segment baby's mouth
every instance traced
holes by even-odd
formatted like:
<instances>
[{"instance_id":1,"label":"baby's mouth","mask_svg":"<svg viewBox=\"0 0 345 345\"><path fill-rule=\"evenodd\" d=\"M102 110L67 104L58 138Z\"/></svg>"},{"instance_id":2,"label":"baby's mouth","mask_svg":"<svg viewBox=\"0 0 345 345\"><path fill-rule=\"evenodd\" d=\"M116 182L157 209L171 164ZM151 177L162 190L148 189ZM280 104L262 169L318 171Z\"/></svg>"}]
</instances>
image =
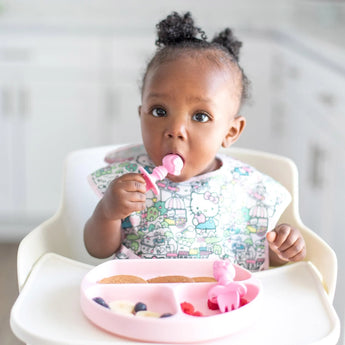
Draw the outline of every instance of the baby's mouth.
<instances>
[{"instance_id":1,"label":"baby's mouth","mask_svg":"<svg viewBox=\"0 0 345 345\"><path fill-rule=\"evenodd\" d=\"M183 164L185 164L185 160L182 154L181 154L177 152L171 152L167 153L167 155L171 154L179 156L182 160Z\"/></svg>"},{"instance_id":2,"label":"baby's mouth","mask_svg":"<svg viewBox=\"0 0 345 345\"><path fill-rule=\"evenodd\" d=\"M163 165L167 171L169 175L179 176L181 174L181 170L183 169L184 164L183 160L180 155L173 153L175 154L168 154L163 157L162 162Z\"/></svg>"}]
</instances>

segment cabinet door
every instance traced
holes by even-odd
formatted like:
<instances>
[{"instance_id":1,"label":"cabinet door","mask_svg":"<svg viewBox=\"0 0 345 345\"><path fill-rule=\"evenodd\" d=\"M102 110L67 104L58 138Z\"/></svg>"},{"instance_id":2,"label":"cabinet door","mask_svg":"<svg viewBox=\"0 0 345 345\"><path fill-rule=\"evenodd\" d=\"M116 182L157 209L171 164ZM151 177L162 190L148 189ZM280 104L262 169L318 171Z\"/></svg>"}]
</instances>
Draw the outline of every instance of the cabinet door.
<instances>
[{"instance_id":1,"label":"cabinet door","mask_svg":"<svg viewBox=\"0 0 345 345\"><path fill-rule=\"evenodd\" d=\"M128 81L128 82L114 83L108 87L107 92L106 109L107 135L111 143L115 144L132 143L138 143L142 141L141 137L140 124L138 109L141 103L139 89L136 83Z\"/></svg>"},{"instance_id":2,"label":"cabinet door","mask_svg":"<svg viewBox=\"0 0 345 345\"><path fill-rule=\"evenodd\" d=\"M25 171L25 212L31 216L49 215L57 209L60 197L63 165L64 160L67 154L74 150L108 143L108 138L103 134L106 127L104 105L104 90L102 85L82 83L63 83L59 84L45 83L31 83L28 87L29 93L29 113L25 123L25 145L22 152L24 159Z\"/></svg>"},{"instance_id":3,"label":"cabinet door","mask_svg":"<svg viewBox=\"0 0 345 345\"><path fill-rule=\"evenodd\" d=\"M110 142L105 137L104 109L105 89L102 83L103 73L102 57L104 42L96 36L70 35L60 35L52 33L48 35L9 32L0 36L0 159L5 162L0 173L0 179L4 191L0 198L0 214L2 219L11 217L12 221L42 220L57 210L61 189L61 181L64 157L73 150Z\"/></svg>"},{"instance_id":4,"label":"cabinet door","mask_svg":"<svg viewBox=\"0 0 345 345\"><path fill-rule=\"evenodd\" d=\"M247 123L243 133L236 145L249 148L270 151L271 142L269 118L270 102L272 95L272 91L270 88L271 78L270 71L272 50L274 47L268 37L254 37L249 34L241 34L241 37L245 43L241 52L241 56L240 63L250 82L249 93L250 91L249 100L244 105L240 112L247 119Z\"/></svg>"},{"instance_id":5,"label":"cabinet door","mask_svg":"<svg viewBox=\"0 0 345 345\"><path fill-rule=\"evenodd\" d=\"M300 210L302 218L307 225L317 232L330 243L336 238L335 228L336 214L338 206L336 201L344 184L343 179L337 179L335 172L340 161L345 166L344 157L337 152L344 152L345 140L341 134L343 117L340 112L342 107L340 104L345 97L345 76L339 76L323 59L321 64L320 59L304 56L299 52L295 52L283 47L280 52L283 62L281 68L283 87L276 98L284 105L285 116L286 120L284 126L283 134L280 139L284 144L285 149L284 153L291 157L297 164L300 176Z\"/></svg>"},{"instance_id":6,"label":"cabinet door","mask_svg":"<svg viewBox=\"0 0 345 345\"><path fill-rule=\"evenodd\" d=\"M307 123L307 126L297 131L296 134L299 134L300 142L299 148L300 184L300 212L302 217L308 226L318 233L330 244L335 237L335 226L336 220L334 216L337 182L335 178L334 170L337 163L336 148L336 144L332 137L326 128L319 127L314 123Z\"/></svg>"},{"instance_id":7,"label":"cabinet door","mask_svg":"<svg viewBox=\"0 0 345 345\"><path fill-rule=\"evenodd\" d=\"M3 219L4 216L11 216L14 208L16 196L13 189L13 185L15 166L13 157L14 153L14 139L15 121L16 123L14 106L15 98L15 93L13 87L2 83L0 86L0 160L1 164L0 173L0 215Z\"/></svg>"},{"instance_id":8,"label":"cabinet door","mask_svg":"<svg viewBox=\"0 0 345 345\"><path fill-rule=\"evenodd\" d=\"M16 215L16 210L23 210L25 206L24 200L25 188L25 170L23 154L22 155L23 148L26 144L25 129L26 103L26 91L21 84L14 82L6 82L2 81L0 84L0 160L1 164L0 175L0 214L1 218L5 218L6 222L13 220Z\"/></svg>"},{"instance_id":9,"label":"cabinet door","mask_svg":"<svg viewBox=\"0 0 345 345\"><path fill-rule=\"evenodd\" d=\"M148 61L151 57L155 49L153 34L138 34L136 35L118 35L111 38L108 54L109 68L107 80L108 84L107 110L109 125L109 135L113 143L125 143L132 142L136 143L142 141L141 136L138 108L141 103L140 91L143 75Z\"/></svg>"}]
</instances>

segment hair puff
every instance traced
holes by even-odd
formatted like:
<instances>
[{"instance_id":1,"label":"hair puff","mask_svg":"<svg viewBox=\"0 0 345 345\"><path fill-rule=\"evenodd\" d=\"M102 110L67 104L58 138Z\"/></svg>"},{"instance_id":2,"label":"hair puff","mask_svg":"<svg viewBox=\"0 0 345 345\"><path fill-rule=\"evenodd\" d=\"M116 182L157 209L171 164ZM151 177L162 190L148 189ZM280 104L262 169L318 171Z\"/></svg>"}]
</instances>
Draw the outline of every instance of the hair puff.
<instances>
[{"instance_id":1,"label":"hair puff","mask_svg":"<svg viewBox=\"0 0 345 345\"><path fill-rule=\"evenodd\" d=\"M212 42L220 45L224 47L229 51L231 55L233 55L237 62L238 61L239 61L240 48L242 47L242 42L237 40L235 36L233 34L232 30L228 28L226 28L216 36L213 38Z\"/></svg>"},{"instance_id":2,"label":"hair puff","mask_svg":"<svg viewBox=\"0 0 345 345\"><path fill-rule=\"evenodd\" d=\"M205 41L207 38L205 32L198 27L194 26L194 21L192 17L190 12L185 13L184 15L180 15L176 12L173 13L163 20L156 25L158 38L156 41L156 45L159 47L179 44L183 42L194 41ZM196 37L200 34L200 38Z\"/></svg>"}]
</instances>

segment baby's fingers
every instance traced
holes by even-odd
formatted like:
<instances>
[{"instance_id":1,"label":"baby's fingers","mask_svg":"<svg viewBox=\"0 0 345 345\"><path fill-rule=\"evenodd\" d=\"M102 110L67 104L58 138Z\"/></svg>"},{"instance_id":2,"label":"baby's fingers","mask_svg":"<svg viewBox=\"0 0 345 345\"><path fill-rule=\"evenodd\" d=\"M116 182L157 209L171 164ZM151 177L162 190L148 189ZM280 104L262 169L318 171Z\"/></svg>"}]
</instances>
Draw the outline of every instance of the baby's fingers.
<instances>
[{"instance_id":1,"label":"baby's fingers","mask_svg":"<svg viewBox=\"0 0 345 345\"><path fill-rule=\"evenodd\" d=\"M266 237L268 241L268 242L273 244L277 236L276 232L275 231L271 231L267 233Z\"/></svg>"},{"instance_id":2,"label":"baby's fingers","mask_svg":"<svg viewBox=\"0 0 345 345\"><path fill-rule=\"evenodd\" d=\"M146 195L146 186L145 184L135 180L127 180L119 182L121 184L120 188L117 192L117 197L119 201L118 204L123 205L124 209L126 209L126 213L130 212L140 211L145 209Z\"/></svg>"},{"instance_id":3,"label":"baby's fingers","mask_svg":"<svg viewBox=\"0 0 345 345\"><path fill-rule=\"evenodd\" d=\"M271 243L281 252L286 250L292 246L300 236L300 235L289 226L284 224L278 226L271 232L276 234L274 239ZM270 235L272 239L274 236ZM268 238L268 242L270 240L269 236Z\"/></svg>"},{"instance_id":4,"label":"baby's fingers","mask_svg":"<svg viewBox=\"0 0 345 345\"><path fill-rule=\"evenodd\" d=\"M302 237L298 237L296 241L287 249L282 251L280 251L280 256L285 259L295 262L303 260L305 257L306 252L305 243Z\"/></svg>"},{"instance_id":5,"label":"baby's fingers","mask_svg":"<svg viewBox=\"0 0 345 345\"><path fill-rule=\"evenodd\" d=\"M115 188L120 188L128 192L133 192L146 193L146 183L143 177L139 174L132 173L130 174L126 174L112 181L112 187Z\"/></svg>"},{"instance_id":6,"label":"baby's fingers","mask_svg":"<svg viewBox=\"0 0 345 345\"><path fill-rule=\"evenodd\" d=\"M291 261L299 261L305 258L306 253L306 249L304 240L299 231L285 224L282 224L277 226L274 230L267 234L267 240L269 243L271 248L281 259Z\"/></svg>"},{"instance_id":7,"label":"baby's fingers","mask_svg":"<svg viewBox=\"0 0 345 345\"><path fill-rule=\"evenodd\" d=\"M109 219L123 219L133 212L145 210L146 192L146 182L140 174L126 174L112 181L105 193L103 199L103 203L106 217Z\"/></svg>"}]
</instances>

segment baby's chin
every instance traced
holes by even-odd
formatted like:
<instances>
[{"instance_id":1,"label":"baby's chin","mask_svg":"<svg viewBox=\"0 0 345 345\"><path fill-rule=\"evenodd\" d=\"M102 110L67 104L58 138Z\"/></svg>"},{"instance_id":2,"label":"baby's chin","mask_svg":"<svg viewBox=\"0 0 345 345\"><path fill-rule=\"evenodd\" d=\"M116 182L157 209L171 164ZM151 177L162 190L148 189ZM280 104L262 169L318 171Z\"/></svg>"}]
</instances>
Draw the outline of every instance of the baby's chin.
<instances>
[{"instance_id":1,"label":"baby's chin","mask_svg":"<svg viewBox=\"0 0 345 345\"><path fill-rule=\"evenodd\" d=\"M183 182L188 180L191 178L186 176L185 176L182 174L177 176L170 174L168 174L167 177L170 181L177 183Z\"/></svg>"}]
</instances>

